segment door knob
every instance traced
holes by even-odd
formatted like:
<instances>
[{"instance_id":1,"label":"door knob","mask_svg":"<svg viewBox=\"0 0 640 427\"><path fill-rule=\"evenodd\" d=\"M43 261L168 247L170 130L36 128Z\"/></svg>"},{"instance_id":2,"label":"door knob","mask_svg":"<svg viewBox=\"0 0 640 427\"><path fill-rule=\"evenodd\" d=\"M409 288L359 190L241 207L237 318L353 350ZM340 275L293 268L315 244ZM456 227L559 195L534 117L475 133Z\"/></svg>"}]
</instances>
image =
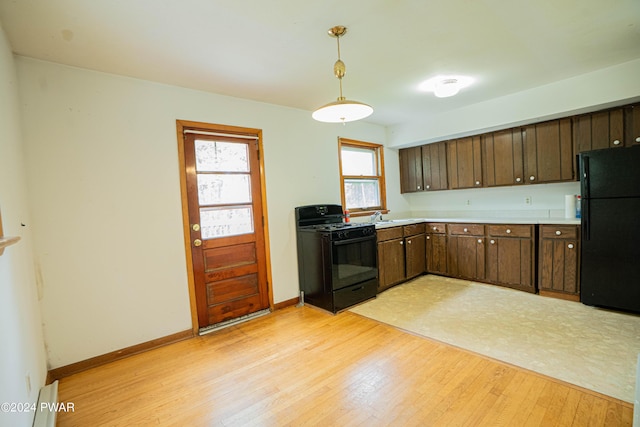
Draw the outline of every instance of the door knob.
<instances>
[{"instance_id":1,"label":"door knob","mask_svg":"<svg viewBox=\"0 0 640 427\"><path fill-rule=\"evenodd\" d=\"M193 242L194 246L198 247L202 245L202 241L199 239L195 239Z\"/></svg>"}]
</instances>

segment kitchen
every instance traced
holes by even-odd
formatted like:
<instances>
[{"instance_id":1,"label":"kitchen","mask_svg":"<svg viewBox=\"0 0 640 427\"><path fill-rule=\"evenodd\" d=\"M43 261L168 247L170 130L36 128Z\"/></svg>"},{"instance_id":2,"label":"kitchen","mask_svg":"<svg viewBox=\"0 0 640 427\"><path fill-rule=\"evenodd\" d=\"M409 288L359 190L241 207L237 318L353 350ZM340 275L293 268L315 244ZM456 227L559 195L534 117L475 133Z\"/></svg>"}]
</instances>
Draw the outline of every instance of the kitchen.
<instances>
[{"instance_id":1,"label":"kitchen","mask_svg":"<svg viewBox=\"0 0 640 427\"><path fill-rule=\"evenodd\" d=\"M3 342L15 343L16 352L2 348L2 400L16 400L12 390L20 390L19 400L33 400L46 377L46 371L187 330L192 327L187 287L174 120L185 119L264 129L266 178L272 263L273 301L276 305L298 297L295 239L294 206L338 200L339 189L336 136L384 143L389 208L399 217L428 210L435 204L445 211L501 210L510 211L561 211L565 194L578 194L577 183L457 191L425 196L401 194L398 149L411 142L431 142L472 132L602 106L619 104L640 96L640 59L634 59L577 76L565 75L536 88L434 114L403 125L385 127L361 121L339 126L312 122L309 110L291 108L101 72L13 54L8 36L2 35L2 166L1 208L5 234L23 236L20 242L8 248L0 259L3 288L2 311L16 330L3 332ZM324 33L333 22L316 29L324 50L312 53L318 60L318 75L311 80L324 81L317 103L329 101L337 92L336 82L329 73L335 54L334 45ZM366 93L355 92L362 73L351 67L345 81L345 93L367 102ZM359 37L369 37L354 28L344 41L344 59L348 66L356 64L356 52L346 48ZM24 377L27 370L31 376L31 392L27 394ZM4 32L13 24L0 15ZM14 370L6 367L15 360L21 360ZM131 64L141 59L136 55L126 58ZM524 205L525 196L531 196L532 205Z\"/></svg>"}]
</instances>

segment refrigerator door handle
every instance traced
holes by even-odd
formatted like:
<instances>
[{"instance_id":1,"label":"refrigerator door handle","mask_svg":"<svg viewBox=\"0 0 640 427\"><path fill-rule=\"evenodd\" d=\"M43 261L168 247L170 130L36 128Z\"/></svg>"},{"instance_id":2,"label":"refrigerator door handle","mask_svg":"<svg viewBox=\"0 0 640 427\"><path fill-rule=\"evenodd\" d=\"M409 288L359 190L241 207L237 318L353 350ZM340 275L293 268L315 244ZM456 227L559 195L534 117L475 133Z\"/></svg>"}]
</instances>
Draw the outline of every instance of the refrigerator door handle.
<instances>
[{"instance_id":1,"label":"refrigerator door handle","mask_svg":"<svg viewBox=\"0 0 640 427\"><path fill-rule=\"evenodd\" d=\"M583 155L582 161L582 198L590 199L590 183L589 158L587 155Z\"/></svg>"},{"instance_id":2,"label":"refrigerator door handle","mask_svg":"<svg viewBox=\"0 0 640 427\"><path fill-rule=\"evenodd\" d=\"M585 200L584 197L581 201L582 206L581 207L582 213L581 211L582 221L582 228L583 240L590 240L590 199L586 198Z\"/></svg>"}]
</instances>

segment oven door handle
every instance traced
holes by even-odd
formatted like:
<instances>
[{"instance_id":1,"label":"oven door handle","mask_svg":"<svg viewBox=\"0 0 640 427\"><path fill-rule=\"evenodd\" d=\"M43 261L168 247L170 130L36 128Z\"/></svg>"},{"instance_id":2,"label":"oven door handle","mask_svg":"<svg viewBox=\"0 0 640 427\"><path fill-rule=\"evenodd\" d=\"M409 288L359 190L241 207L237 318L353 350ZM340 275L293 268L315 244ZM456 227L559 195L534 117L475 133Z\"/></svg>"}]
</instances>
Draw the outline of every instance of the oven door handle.
<instances>
[{"instance_id":1,"label":"oven door handle","mask_svg":"<svg viewBox=\"0 0 640 427\"><path fill-rule=\"evenodd\" d=\"M371 240L375 242L376 238L375 234L374 236L369 236L358 238L350 239L339 241L334 241L333 244L337 246L361 242Z\"/></svg>"}]
</instances>

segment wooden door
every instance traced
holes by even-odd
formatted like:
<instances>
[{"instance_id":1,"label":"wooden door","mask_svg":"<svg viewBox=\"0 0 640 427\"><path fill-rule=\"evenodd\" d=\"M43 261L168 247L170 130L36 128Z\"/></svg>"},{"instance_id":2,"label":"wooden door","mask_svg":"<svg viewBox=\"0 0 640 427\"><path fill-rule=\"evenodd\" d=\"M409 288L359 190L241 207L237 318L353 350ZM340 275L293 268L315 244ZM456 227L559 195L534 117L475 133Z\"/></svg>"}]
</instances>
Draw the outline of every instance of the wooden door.
<instances>
[{"instance_id":1,"label":"wooden door","mask_svg":"<svg viewBox=\"0 0 640 427\"><path fill-rule=\"evenodd\" d=\"M616 108L616 109L601 111L574 117L573 120L573 136L575 151L577 153L591 150L624 146L624 125L623 108Z\"/></svg>"},{"instance_id":2,"label":"wooden door","mask_svg":"<svg viewBox=\"0 0 640 427\"><path fill-rule=\"evenodd\" d=\"M447 167L450 189L482 187L482 171L481 144L479 135L450 141L447 142Z\"/></svg>"},{"instance_id":3,"label":"wooden door","mask_svg":"<svg viewBox=\"0 0 640 427\"><path fill-rule=\"evenodd\" d=\"M640 103L635 105L631 105L624 108L625 114L625 145L628 146L640 144Z\"/></svg>"},{"instance_id":4,"label":"wooden door","mask_svg":"<svg viewBox=\"0 0 640 427\"><path fill-rule=\"evenodd\" d=\"M449 271L453 276L466 279L471 279L484 280L485 276L485 251L484 244L485 238L478 236L464 236L452 235L448 237L449 267Z\"/></svg>"},{"instance_id":5,"label":"wooden door","mask_svg":"<svg viewBox=\"0 0 640 427\"><path fill-rule=\"evenodd\" d=\"M426 256L427 260L426 271L430 273L434 273L446 275L448 274L447 261L447 239L445 234L426 234Z\"/></svg>"},{"instance_id":6,"label":"wooden door","mask_svg":"<svg viewBox=\"0 0 640 427\"><path fill-rule=\"evenodd\" d=\"M405 238L406 275L407 279L415 277L424 273L426 269L426 246L425 233L411 236Z\"/></svg>"},{"instance_id":7,"label":"wooden door","mask_svg":"<svg viewBox=\"0 0 640 427\"><path fill-rule=\"evenodd\" d=\"M420 146L418 146L399 150L400 171L401 179L401 193L414 192L423 190L422 150Z\"/></svg>"},{"instance_id":8,"label":"wooden door","mask_svg":"<svg viewBox=\"0 0 640 427\"><path fill-rule=\"evenodd\" d=\"M200 127L191 127L182 122L178 122L178 129L182 128L183 169L188 209L188 234L198 327L202 329L267 309L270 305L267 277L267 262L261 169L259 159L259 145L260 131L225 127L233 132L203 132Z\"/></svg>"},{"instance_id":9,"label":"wooden door","mask_svg":"<svg viewBox=\"0 0 640 427\"><path fill-rule=\"evenodd\" d=\"M422 146L422 166L424 186L423 187L425 191L442 190L446 190L448 185L447 176L447 167L446 142L438 142Z\"/></svg>"},{"instance_id":10,"label":"wooden door","mask_svg":"<svg viewBox=\"0 0 640 427\"><path fill-rule=\"evenodd\" d=\"M485 186L495 186L516 185L524 183L523 158L523 148L522 135L519 128L506 130L487 134L482 136L482 145L485 162Z\"/></svg>"},{"instance_id":11,"label":"wooden door","mask_svg":"<svg viewBox=\"0 0 640 427\"><path fill-rule=\"evenodd\" d=\"M405 280L405 257L404 238L382 241L378 243L379 275L379 290L382 291L395 284Z\"/></svg>"},{"instance_id":12,"label":"wooden door","mask_svg":"<svg viewBox=\"0 0 640 427\"><path fill-rule=\"evenodd\" d=\"M570 181L575 178L575 160L573 148L571 125L571 120L567 118L530 125L525 128L524 141L524 156L525 180L529 183L540 183Z\"/></svg>"}]
</instances>

